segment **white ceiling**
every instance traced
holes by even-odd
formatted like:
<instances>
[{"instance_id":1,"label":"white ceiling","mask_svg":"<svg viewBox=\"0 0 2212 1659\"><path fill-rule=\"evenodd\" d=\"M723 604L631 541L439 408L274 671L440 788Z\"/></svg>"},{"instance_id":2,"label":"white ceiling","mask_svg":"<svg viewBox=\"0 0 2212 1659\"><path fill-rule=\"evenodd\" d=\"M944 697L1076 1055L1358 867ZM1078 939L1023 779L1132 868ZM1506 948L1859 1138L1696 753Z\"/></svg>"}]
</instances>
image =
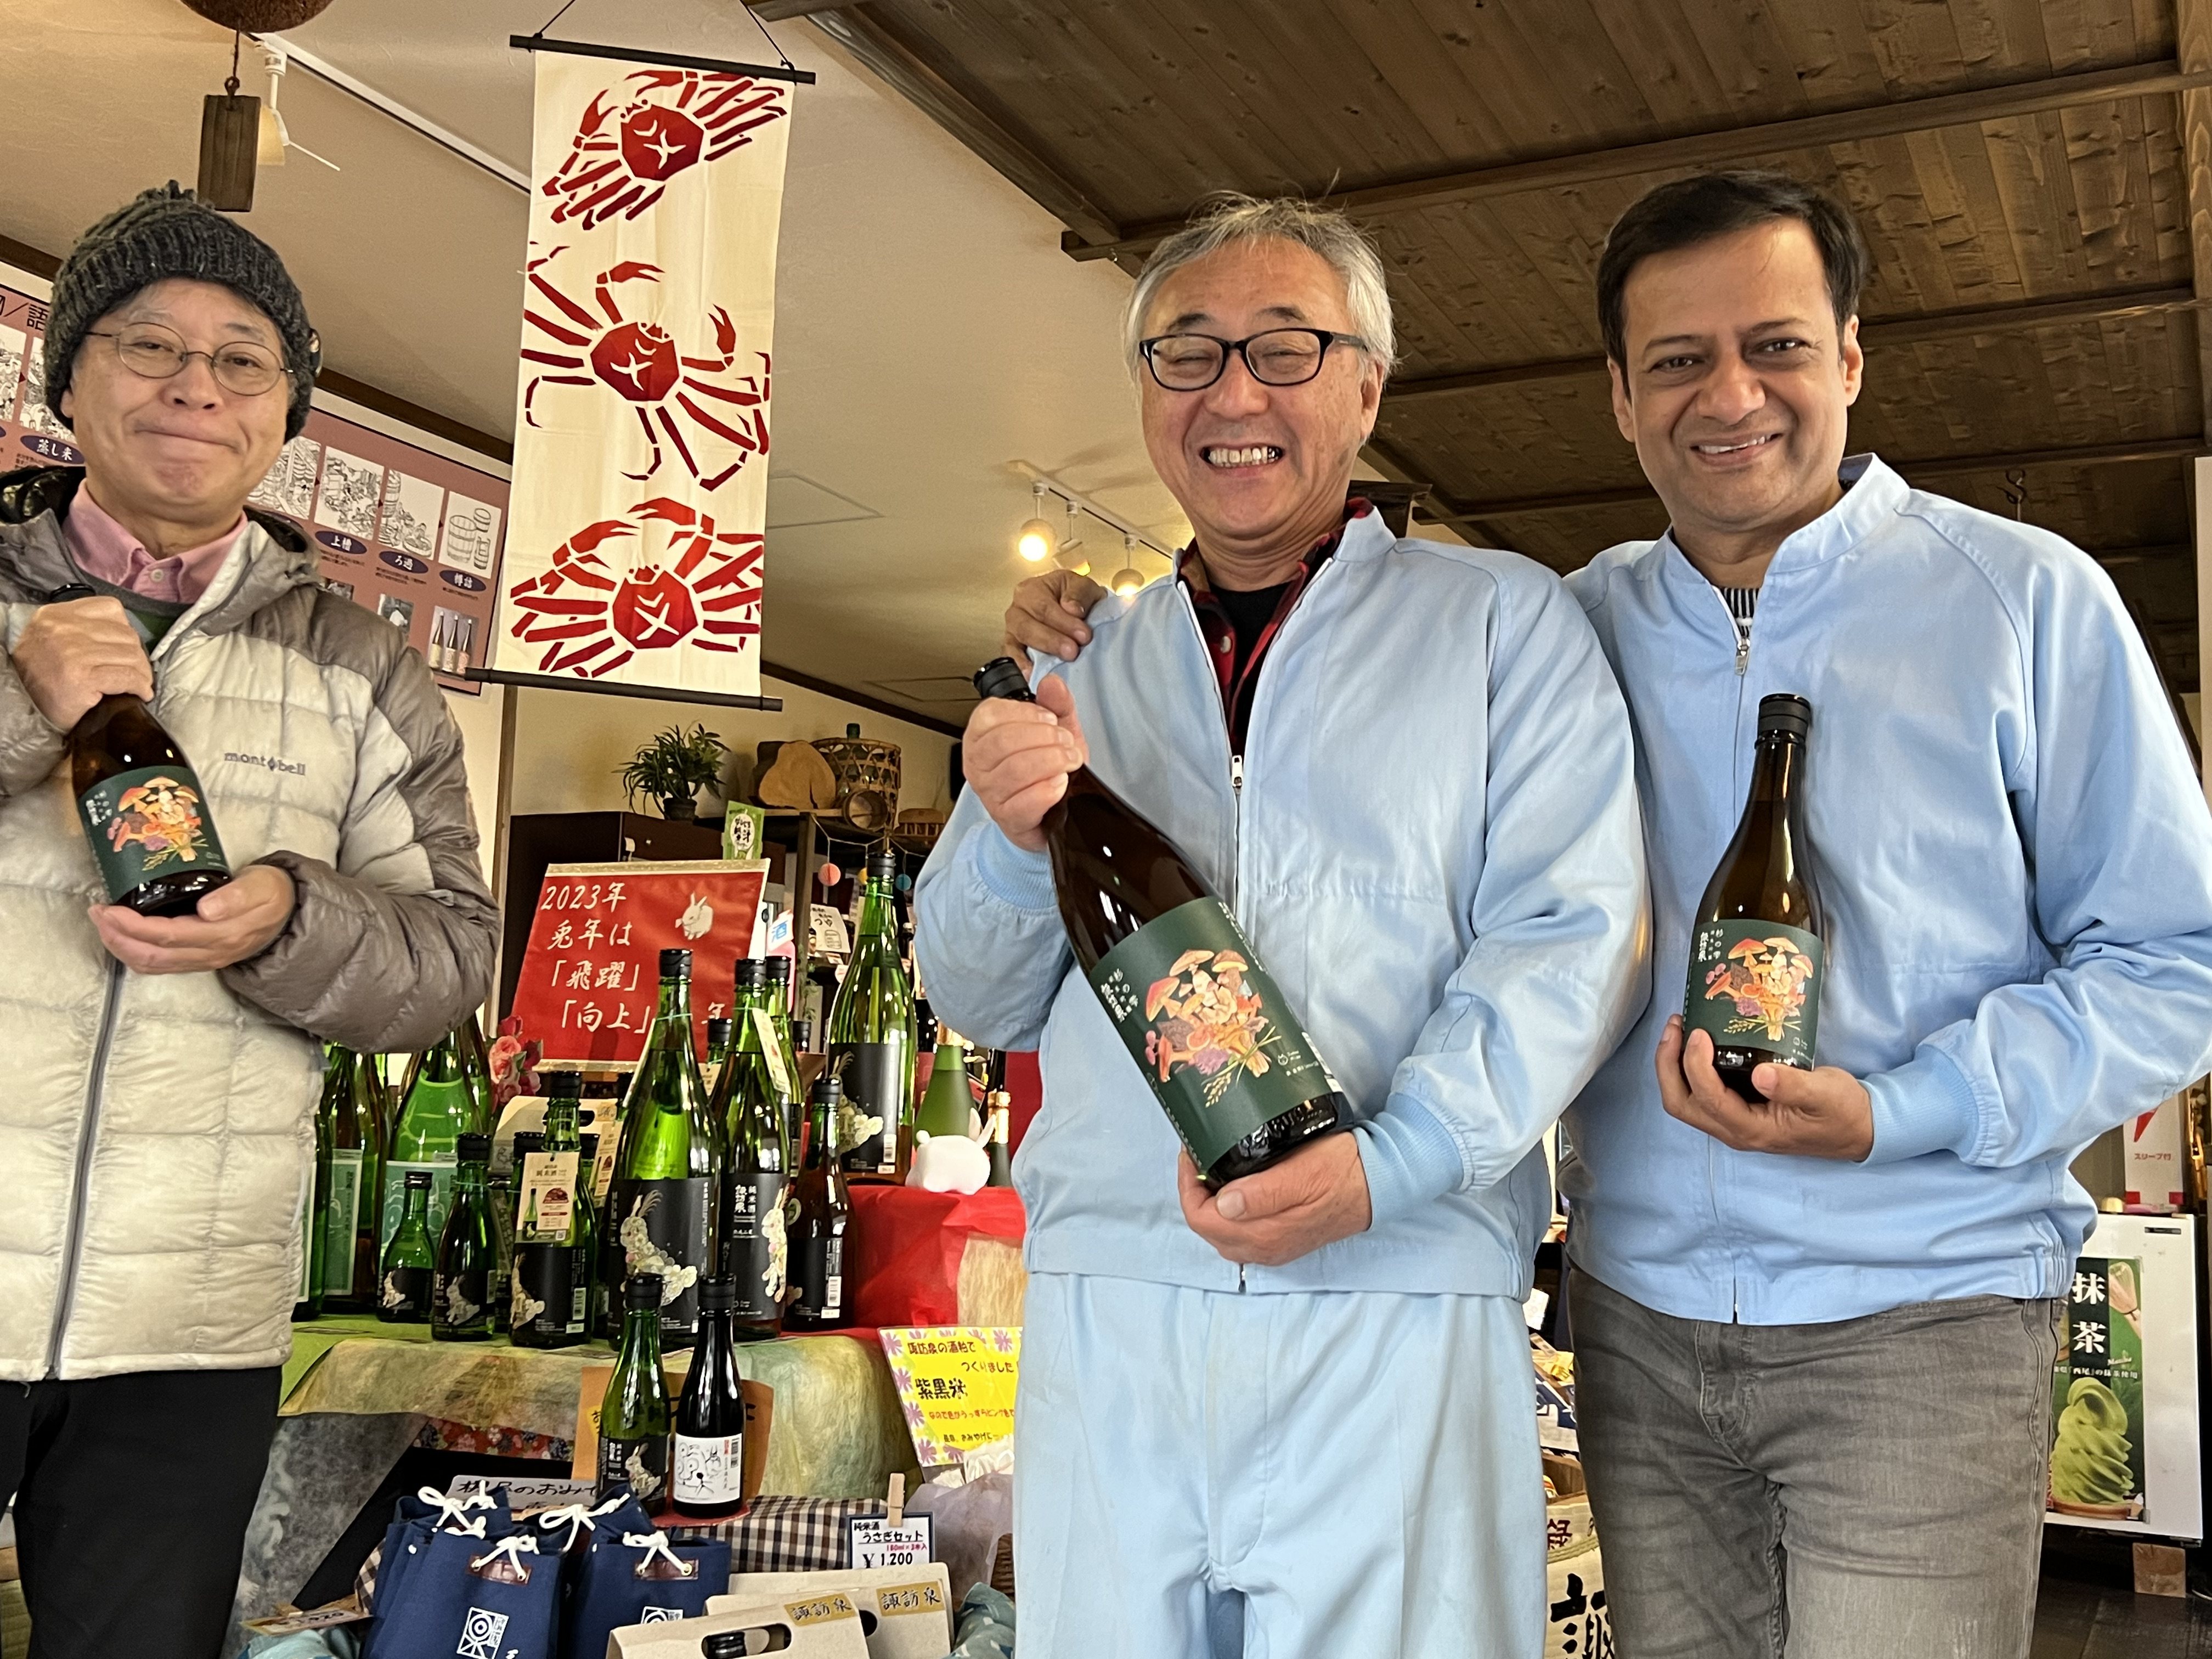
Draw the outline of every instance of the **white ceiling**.
<instances>
[{"instance_id":1,"label":"white ceiling","mask_svg":"<svg viewBox=\"0 0 2212 1659\"><path fill-rule=\"evenodd\" d=\"M1105 263L1076 264L1059 252L1059 223L805 23L775 25L776 40L819 83L800 90L792 128L780 258L765 655L799 671L945 717L962 712L966 673L994 652L1006 590L1024 570L1010 544L1031 496L1007 462L1030 460L1173 546L1188 529L1146 459L1115 339L1128 280ZM512 434L526 210L520 190L295 66L280 97L292 137L342 167L335 174L299 157L262 174L250 225L281 251L302 285L331 368L488 432ZM173 0L0 0L0 107L16 111L0 185L0 233L56 254L88 223L143 186L195 176L199 101L228 72L230 39ZM303 48L517 168L528 167L531 61L505 43L544 22L549 0L337 0L294 37ZM765 62L769 46L737 0L579 0L556 31L564 38ZM244 91L261 90L250 46Z\"/></svg>"}]
</instances>

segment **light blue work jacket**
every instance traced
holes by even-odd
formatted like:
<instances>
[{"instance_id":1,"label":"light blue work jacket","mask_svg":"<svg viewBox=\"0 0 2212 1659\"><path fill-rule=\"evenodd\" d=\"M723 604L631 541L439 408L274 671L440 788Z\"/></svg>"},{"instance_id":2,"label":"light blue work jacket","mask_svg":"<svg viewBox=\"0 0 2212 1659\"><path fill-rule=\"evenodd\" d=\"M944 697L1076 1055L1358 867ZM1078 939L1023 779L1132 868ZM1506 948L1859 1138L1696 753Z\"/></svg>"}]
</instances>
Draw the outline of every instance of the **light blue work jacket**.
<instances>
[{"instance_id":1,"label":"light blue work jacket","mask_svg":"<svg viewBox=\"0 0 2212 1659\"><path fill-rule=\"evenodd\" d=\"M1117 1276L1217 1290L1354 1290L1526 1295L1531 1249L1552 1209L1540 1137L1615 1045L1644 999L1645 878L1629 731L1620 695L1581 611L1553 574L1522 557L1395 538L1372 513L1353 518L1272 642L1261 668L1238 786L1216 679L1183 587L1168 580L1092 611L1093 641L1066 675L1100 777L1175 842L1227 901L1352 1101L1375 1218L1370 1230L1281 1267L1239 1270L1189 1229L1178 1206L1176 1134L1071 956L1044 855L1016 849L966 793L917 884L915 950L932 1006L954 1029L994 1047L1041 1047L1044 1104L1014 1164L1030 1222L1026 1255L1031 1270Z\"/></svg>"},{"instance_id":2,"label":"light blue work jacket","mask_svg":"<svg viewBox=\"0 0 2212 1659\"><path fill-rule=\"evenodd\" d=\"M1784 542L1766 572L1746 653L1723 599L1668 538L1613 547L1569 579L1615 669L1635 724L1652 881L1654 994L1641 1022L1567 1115L1576 1155L1562 1172L1577 1263L1619 1291L1674 1316L1762 1324L1832 1322L1932 1298L2054 1296L2068 1283L2093 1210L2067 1165L2088 1140L2204 1073L2212 1059L2212 819L2170 703L2113 584L2087 556L2053 534L1910 488L1877 458L1847 460L1842 501ZM1816 1060L1863 1078L1872 1097L1875 1140L1864 1164L1735 1152L1662 1111L1652 1058L1665 1018L1682 1009L1690 915L1732 834L1747 794L1759 701L1774 691L1803 695L1814 710L1805 773L1808 837L1829 933Z\"/></svg>"}]
</instances>

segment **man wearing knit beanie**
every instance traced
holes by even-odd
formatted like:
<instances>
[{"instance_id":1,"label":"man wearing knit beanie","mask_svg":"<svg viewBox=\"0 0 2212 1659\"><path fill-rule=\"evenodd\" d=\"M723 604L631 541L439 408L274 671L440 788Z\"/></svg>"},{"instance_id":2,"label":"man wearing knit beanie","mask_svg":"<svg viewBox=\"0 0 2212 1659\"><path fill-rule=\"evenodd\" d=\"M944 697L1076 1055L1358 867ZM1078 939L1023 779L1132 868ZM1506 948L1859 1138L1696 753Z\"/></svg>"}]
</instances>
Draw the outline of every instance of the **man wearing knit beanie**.
<instances>
[{"instance_id":1,"label":"man wearing knit beanie","mask_svg":"<svg viewBox=\"0 0 2212 1659\"><path fill-rule=\"evenodd\" d=\"M246 498L307 418L320 349L301 295L274 249L173 185L143 195L88 230L56 276L45 343L46 395L85 462L0 475L0 1004L18 1063L0 1100L0 1165L9 1186L0 1240L0 1504L13 1496L25 1589L41 1658L215 1659L228 1627L246 1531L268 1456L293 1305L304 1292L322 1039L367 1052L426 1048L483 1000L496 915L479 866L459 736L426 664L388 624L319 586L315 551L294 524L249 510ZM80 827L64 742L79 719L113 693L143 698L185 753L232 878L184 915L156 917L112 902ZM349 1225L331 1265L355 1265Z\"/></svg>"}]
</instances>

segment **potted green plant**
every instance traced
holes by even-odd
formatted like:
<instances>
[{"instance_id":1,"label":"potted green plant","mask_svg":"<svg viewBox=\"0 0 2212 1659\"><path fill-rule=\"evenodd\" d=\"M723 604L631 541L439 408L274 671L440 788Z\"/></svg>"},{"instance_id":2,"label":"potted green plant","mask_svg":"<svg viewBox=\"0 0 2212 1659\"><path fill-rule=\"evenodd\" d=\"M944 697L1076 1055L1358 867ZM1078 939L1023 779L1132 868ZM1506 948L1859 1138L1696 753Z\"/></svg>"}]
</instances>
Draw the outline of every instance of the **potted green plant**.
<instances>
[{"instance_id":1,"label":"potted green plant","mask_svg":"<svg viewBox=\"0 0 2212 1659\"><path fill-rule=\"evenodd\" d=\"M654 735L618 773L634 811L641 796L657 799L665 819L687 820L696 817L696 790L718 779L726 749L718 734L706 730L702 723L686 733L677 725Z\"/></svg>"}]
</instances>

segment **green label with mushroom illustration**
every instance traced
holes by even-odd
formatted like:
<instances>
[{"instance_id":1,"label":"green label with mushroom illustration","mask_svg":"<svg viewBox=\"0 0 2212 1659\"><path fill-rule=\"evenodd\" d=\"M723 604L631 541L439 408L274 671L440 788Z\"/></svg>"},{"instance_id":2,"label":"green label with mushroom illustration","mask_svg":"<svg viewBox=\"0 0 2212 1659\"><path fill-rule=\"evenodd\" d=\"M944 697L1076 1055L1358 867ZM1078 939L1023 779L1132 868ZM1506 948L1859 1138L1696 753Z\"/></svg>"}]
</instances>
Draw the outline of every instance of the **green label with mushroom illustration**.
<instances>
[{"instance_id":1,"label":"green label with mushroom illustration","mask_svg":"<svg viewBox=\"0 0 2212 1659\"><path fill-rule=\"evenodd\" d=\"M2081 1257L2068 1295L2067 1317L2053 1380L2053 1436L2047 1507L2061 1514L2113 1520L2145 1519L2141 1287L2141 1262L2136 1259Z\"/></svg>"},{"instance_id":2,"label":"green label with mushroom illustration","mask_svg":"<svg viewBox=\"0 0 2212 1659\"><path fill-rule=\"evenodd\" d=\"M1686 1030L1706 1030L1717 1049L1747 1048L1771 1052L1783 1065L1813 1067L1824 951L1820 939L1806 930L1765 921L1727 921L1702 924L1692 933L1685 1006Z\"/></svg>"},{"instance_id":3,"label":"green label with mushroom illustration","mask_svg":"<svg viewBox=\"0 0 2212 1659\"><path fill-rule=\"evenodd\" d=\"M1168 911L1111 949L1088 975L1094 989L1202 1174L1254 1130L1338 1087L1304 1029L1224 904L1201 898Z\"/></svg>"}]
</instances>

